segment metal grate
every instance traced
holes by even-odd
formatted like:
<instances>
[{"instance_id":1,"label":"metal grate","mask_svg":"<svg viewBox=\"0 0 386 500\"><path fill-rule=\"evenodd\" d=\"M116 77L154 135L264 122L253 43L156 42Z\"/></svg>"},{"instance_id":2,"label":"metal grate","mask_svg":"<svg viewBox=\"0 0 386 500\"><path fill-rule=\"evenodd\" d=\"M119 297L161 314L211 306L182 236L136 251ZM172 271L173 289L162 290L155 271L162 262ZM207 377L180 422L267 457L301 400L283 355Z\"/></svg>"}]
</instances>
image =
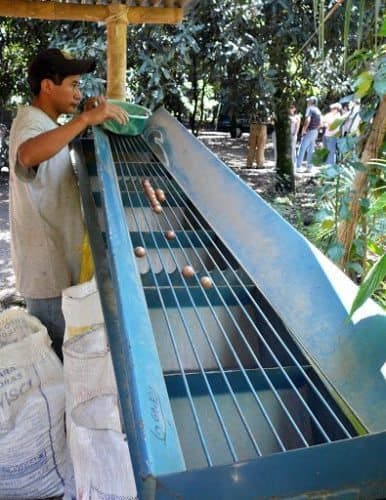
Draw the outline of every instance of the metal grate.
<instances>
[{"instance_id":1,"label":"metal grate","mask_svg":"<svg viewBox=\"0 0 386 500\"><path fill-rule=\"evenodd\" d=\"M142 137L110 136L110 142L133 247L142 246L147 254L137 260L180 441L188 469L235 462L269 454L353 437L356 433L280 320L237 261L229 252L166 169L151 151ZM159 215L151 210L142 185L144 178L150 179L154 188L161 188L167 195ZM194 265L195 275L185 279L180 270L186 265ZM213 286L204 289L200 280L204 276L210 277ZM172 241L165 237L166 230L173 230L176 236Z\"/></svg>"}]
</instances>

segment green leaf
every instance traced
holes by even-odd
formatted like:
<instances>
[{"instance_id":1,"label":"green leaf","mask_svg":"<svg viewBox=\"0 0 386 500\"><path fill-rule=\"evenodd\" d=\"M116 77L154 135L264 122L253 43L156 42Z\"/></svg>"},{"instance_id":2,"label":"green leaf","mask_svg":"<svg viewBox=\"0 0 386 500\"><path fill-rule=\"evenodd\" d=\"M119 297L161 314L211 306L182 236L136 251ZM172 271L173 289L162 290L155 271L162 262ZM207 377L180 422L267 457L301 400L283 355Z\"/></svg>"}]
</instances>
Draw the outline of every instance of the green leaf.
<instances>
[{"instance_id":1,"label":"green leaf","mask_svg":"<svg viewBox=\"0 0 386 500\"><path fill-rule=\"evenodd\" d=\"M364 303L374 292L382 282L386 275L386 254L384 254L372 268L363 282L359 288L356 296L352 305L349 316L351 318L352 316Z\"/></svg>"},{"instance_id":2,"label":"green leaf","mask_svg":"<svg viewBox=\"0 0 386 500\"><path fill-rule=\"evenodd\" d=\"M381 28L378 34L380 35L378 36L386 36L386 16L383 21L382 27Z\"/></svg>"},{"instance_id":3,"label":"green leaf","mask_svg":"<svg viewBox=\"0 0 386 500\"><path fill-rule=\"evenodd\" d=\"M356 88L356 92L355 93L356 97L362 98L363 97L367 94L371 87L373 82L373 77L370 72L367 71L363 71L358 77L355 83L354 84L354 88Z\"/></svg>"},{"instance_id":4,"label":"green leaf","mask_svg":"<svg viewBox=\"0 0 386 500\"><path fill-rule=\"evenodd\" d=\"M367 213L368 216L375 215L375 214L385 212L385 216L386 214L386 192L385 192L380 196L378 197L370 209Z\"/></svg>"},{"instance_id":5,"label":"green leaf","mask_svg":"<svg viewBox=\"0 0 386 500\"><path fill-rule=\"evenodd\" d=\"M343 155L347 153L347 152L351 152L354 149L357 142L357 138L355 137L346 136L338 139L338 148L339 152Z\"/></svg>"},{"instance_id":6,"label":"green leaf","mask_svg":"<svg viewBox=\"0 0 386 500\"><path fill-rule=\"evenodd\" d=\"M323 220L321 224L321 227L326 230L332 229L335 225L335 221L330 219L325 219L327 220Z\"/></svg>"},{"instance_id":7,"label":"green leaf","mask_svg":"<svg viewBox=\"0 0 386 500\"><path fill-rule=\"evenodd\" d=\"M369 210L370 204L370 200L367 198L362 198L360 201L360 205L361 211L362 213L367 215Z\"/></svg>"},{"instance_id":8,"label":"green leaf","mask_svg":"<svg viewBox=\"0 0 386 500\"><path fill-rule=\"evenodd\" d=\"M161 70L167 80L170 80L171 79L171 75L169 71L166 68L162 67L161 66Z\"/></svg>"},{"instance_id":9,"label":"green leaf","mask_svg":"<svg viewBox=\"0 0 386 500\"><path fill-rule=\"evenodd\" d=\"M342 245L338 243L336 243L330 247L327 252L328 257L335 262L339 261L344 254L344 250Z\"/></svg>"},{"instance_id":10,"label":"green leaf","mask_svg":"<svg viewBox=\"0 0 386 500\"><path fill-rule=\"evenodd\" d=\"M353 216L352 215L347 202L346 203L343 197L342 200L341 206L339 212L339 217L344 220L351 220L349 219Z\"/></svg>"},{"instance_id":11,"label":"green leaf","mask_svg":"<svg viewBox=\"0 0 386 500\"><path fill-rule=\"evenodd\" d=\"M370 252L371 252L376 255L381 256L383 255L384 251L382 247L377 244L378 243L371 240L367 240L367 246Z\"/></svg>"},{"instance_id":12,"label":"green leaf","mask_svg":"<svg viewBox=\"0 0 386 500\"><path fill-rule=\"evenodd\" d=\"M328 210L324 208L318 211L315 216L315 220L319 222L324 222L324 220L329 219L333 214L331 210Z\"/></svg>"},{"instance_id":13,"label":"green leaf","mask_svg":"<svg viewBox=\"0 0 386 500\"><path fill-rule=\"evenodd\" d=\"M364 257L365 252L366 248L365 242L361 239L355 239L353 242L353 249L354 249L356 254L360 257Z\"/></svg>"},{"instance_id":14,"label":"green leaf","mask_svg":"<svg viewBox=\"0 0 386 500\"><path fill-rule=\"evenodd\" d=\"M329 166L329 167L325 169L323 173L329 179L333 179L340 175L341 173L340 169L338 167L334 166Z\"/></svg>"},{"instance_id":15,"label":"green leaf","mask_svg":"<svg viewBox=\"0 0 386 500\"><path fill-rule=\"evenodd\" d=\"M339 128L345 121L345 118L337 118L328 126L328 130L331 131L332 131Z\"/></svg>"},{"instance_id":16,"label":"green leaf","mask_svg":"<svg viewBox=\"0 0 386 500\"><path fill-rule=\"evenodd\" d=\"M325 164L329 153L328 149L324 148L316 148L312 156L312 161L314 165L319 166Z\"/></svg>"},{"instance_id":17,"label":"green leaf","mask_svg":"<svg viewBox=\"0 0 386 500\"><path fill-rule=\"evenodd\" d=\"M383 97L386 93L386 79L382 78L380 79L378 79L374 80L374 89L377 94L381 97Z\"/></svg>"},{"instance_id":18,"label":"green leaf","mask_svg":"<svg viewBox=\"0 0 386 500\"><path fill-rule=\"evenodd\" d=\"M358 262L352 262L347 266L349 270L351 270L357 274L357 275L361 276L363 272L363 268L362 267Z\"/></svg>"}]
</instances>

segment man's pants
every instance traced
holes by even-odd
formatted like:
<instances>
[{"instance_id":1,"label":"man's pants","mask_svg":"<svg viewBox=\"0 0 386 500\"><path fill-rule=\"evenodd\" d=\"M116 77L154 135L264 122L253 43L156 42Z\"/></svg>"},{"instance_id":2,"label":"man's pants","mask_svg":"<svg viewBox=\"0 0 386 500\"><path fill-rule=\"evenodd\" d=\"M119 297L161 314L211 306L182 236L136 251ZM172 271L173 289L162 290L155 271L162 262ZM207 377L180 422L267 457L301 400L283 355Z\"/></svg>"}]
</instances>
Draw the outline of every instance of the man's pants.
<instances>
[{"instance_id":1,"label":"man's pants","mask_svg":"<svg viewBox=\"0 0 386 500\"><path fill-rule=\"evenodd\" d=\"M291 157L294 169L295 167L296 169L296 151L297 139L297 135L291 135Z\"/></svg>"},{"instance_id":2,"label":"man's pants","mask_svg":"<svg viewBox=\"0 0 386 500\"><path fill-rule=\"evenodd\" d=\"M56 298L36 299L26 298L27 311L32 315L38 318L48 330L48 333L52 341L52 347L61 360L63 361L62 346L65 328L65 322L62 310L62 297L54 297Z\"/></svg>"},{"instance_id":3,"label":"man's pants","mask_svg":"<svg viewBox=\"0 0 386 500\"><path fill-rule=\"evenodd\" d=\"M313 129L308 131L302 138L297 158L297 166L296 164L297 169L300 169L305 155L307 153L306 159L307 161L307 168L309 171L312 167L312 155L313 155L318 134L318 129Z\"/></svg>"},{"instance_id":4,"label":"man's pants","mask_svg":"<svg viewBox=\"0 0 386 500\"><path fill-rule=\"evenodd\" d=\"M336 163L336 155L337 141L337 137L324 137L324 140L325 146L328 150L329 151L328 156L326 163L330 165L332 165Z\"/></svg>"}]
</instances>

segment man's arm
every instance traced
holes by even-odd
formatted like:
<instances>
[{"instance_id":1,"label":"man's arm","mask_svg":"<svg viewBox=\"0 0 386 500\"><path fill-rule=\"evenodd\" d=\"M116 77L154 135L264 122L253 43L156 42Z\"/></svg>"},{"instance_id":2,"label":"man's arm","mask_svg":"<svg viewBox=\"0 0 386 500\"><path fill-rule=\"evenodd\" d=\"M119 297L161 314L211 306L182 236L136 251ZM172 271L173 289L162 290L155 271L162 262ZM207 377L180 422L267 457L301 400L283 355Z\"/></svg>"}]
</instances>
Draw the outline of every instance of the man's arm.
<instances>
[{"instance_id":1,"label":"man's arm","mask_svg":"<svg viewBox=\"0 0 386 500\"><path fill-rule=\"evenodd\" d=\"M298 134L300 127L301 121L301 117L298 115L296 115L295 128L295 132L294 134L297 138Z\"/></svg>"},{"instance_id":2,"label":"man's arm","mask_svg":"<svg viewBox=\"0 0 386 500\"><path fill-rule=\"evenodd\" d=\"M305 119L302 130L302 135L305 135L307 132L310 122L311 119L310 116L307 116Z\"/></svg>"},{"instance_id":3,"label":"man's arm","mask_svg":"<svg viewBox=\"0 0 386 500\"><path fill-rule=\"evenodd\" d=\"M122 124L127 123L127 114L120 107L103 102L96 107L83 112L64 125L38 135L29 139L20 145L18 149L18 162L25 168L31 168L36 166L52 157L62 149L79 134L89 126L97 125L109 119L113 119Z\"/></svg>"}]
</instances>

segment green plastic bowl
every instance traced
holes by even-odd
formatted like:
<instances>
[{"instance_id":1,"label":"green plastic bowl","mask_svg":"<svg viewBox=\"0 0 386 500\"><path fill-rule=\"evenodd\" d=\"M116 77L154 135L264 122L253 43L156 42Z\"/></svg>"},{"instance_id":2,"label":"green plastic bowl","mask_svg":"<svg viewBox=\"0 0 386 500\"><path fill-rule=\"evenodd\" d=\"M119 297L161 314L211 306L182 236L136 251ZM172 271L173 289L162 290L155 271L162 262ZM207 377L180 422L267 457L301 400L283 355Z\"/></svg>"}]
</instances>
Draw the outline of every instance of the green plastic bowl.
<instances>
[{"instance_id":1,"label":"green plastic bowl","mask_svg":"<svg viewBox=\"0 0 386 500\"><path fill-rule=\"evenodd\" d=\"M107 102L119 106L127 112L129 116L129 122L123 125L114 120L107 120L102 125L103 128L113 133L120 135L128 135L133 136L140 135L143 131L149 118L151 115L151 111L144 107L133 103L129 103L122 101L112 99Z\"/></svg>"}]
</instances>

